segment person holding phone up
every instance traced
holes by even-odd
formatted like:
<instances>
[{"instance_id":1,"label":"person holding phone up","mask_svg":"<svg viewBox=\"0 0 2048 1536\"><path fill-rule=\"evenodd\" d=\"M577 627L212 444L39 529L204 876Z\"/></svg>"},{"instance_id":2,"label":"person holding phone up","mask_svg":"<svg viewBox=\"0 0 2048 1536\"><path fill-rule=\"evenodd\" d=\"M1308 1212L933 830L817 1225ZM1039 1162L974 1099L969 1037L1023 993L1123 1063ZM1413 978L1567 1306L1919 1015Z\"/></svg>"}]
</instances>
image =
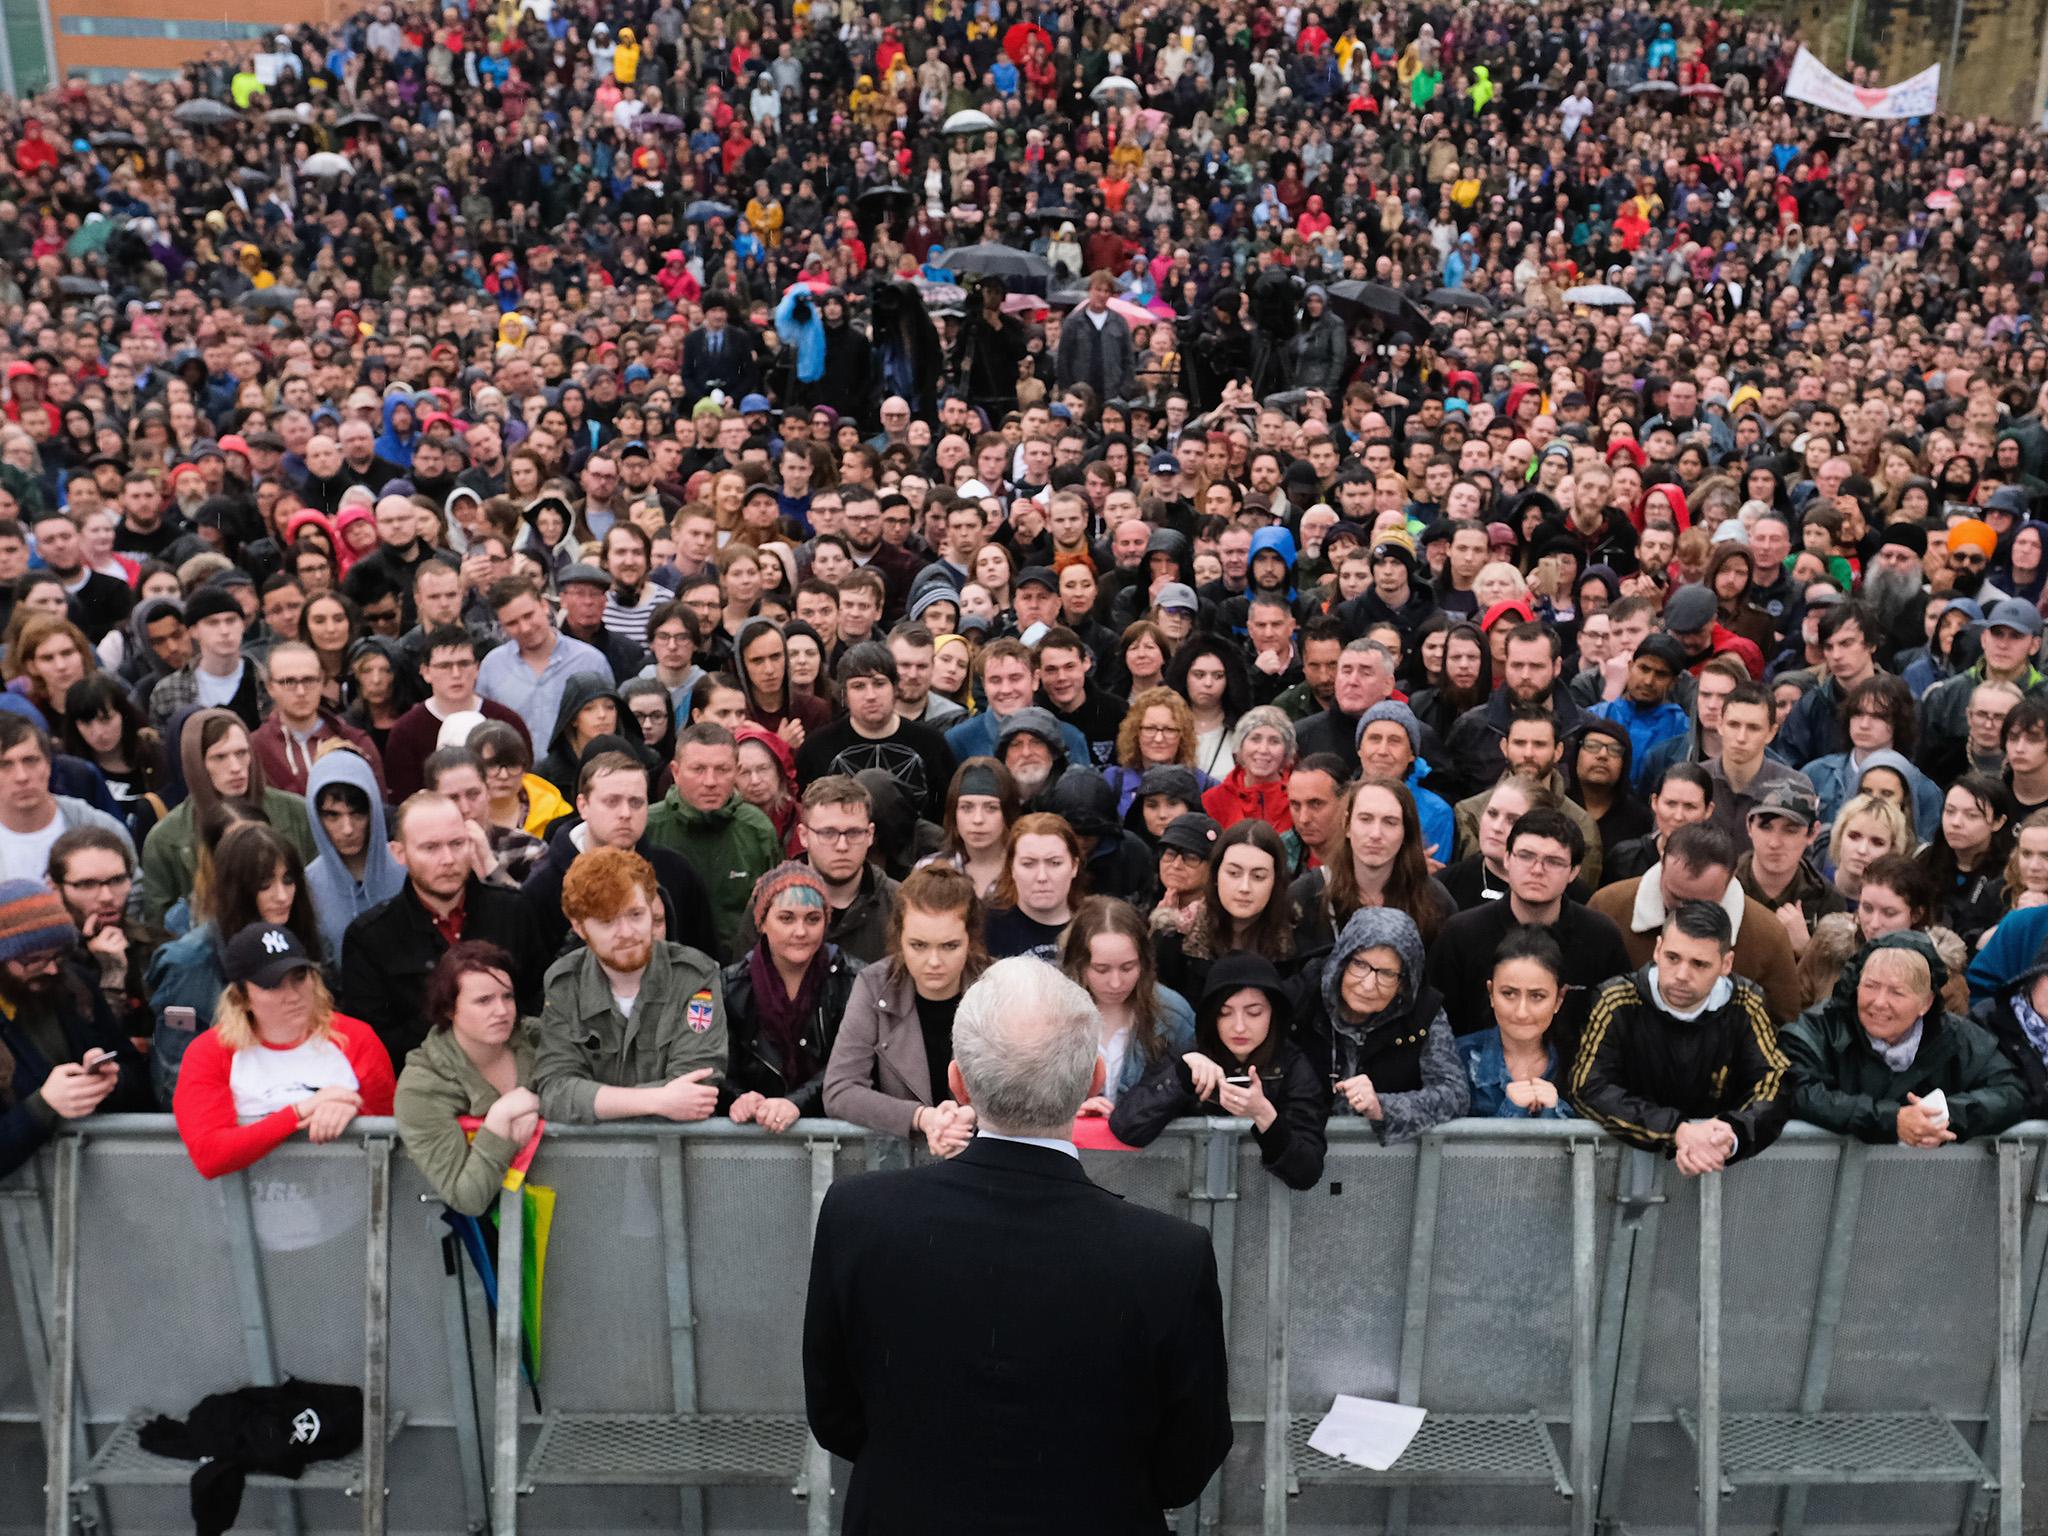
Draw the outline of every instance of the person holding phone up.
<instances>
[{"instance_id":1,"label":"person holding phone up","mask_svg":"<svg viewBox=\"0 0 2048 1536\"><path fill-rule=\"evenodd\" d=\"M1276 968L1262 956L1241 951L1225 955L1210 966L1197 1013L1194 1051L1162 1058L1118 1100L1109 1120L1112 1134L1132 1146L1150 1145L1174 1119L1205 1114L1249 1119L1267 1169L1292 1188L1307 1189L1320 1181L1326 1152L1324 1125L1329 1112L1329 1093L1311 1060L1288 1038L1289 998Z\"/></svg>"},{"instance_id":2,"label":"person holding phone up","mask_svg":"<svg viewBox=\"0 0 2048 1536\"><path fill-rule=\"evenodd\" d=\"M137 1112L152 1109L145 1064L122 1033L97 985L97 965L80 952L78 931L57 891L37 882L18 880L0 883L0 1180L31 1159L63 1121L81 1119L98 1112Z\"/></svg>"}]
</instances>

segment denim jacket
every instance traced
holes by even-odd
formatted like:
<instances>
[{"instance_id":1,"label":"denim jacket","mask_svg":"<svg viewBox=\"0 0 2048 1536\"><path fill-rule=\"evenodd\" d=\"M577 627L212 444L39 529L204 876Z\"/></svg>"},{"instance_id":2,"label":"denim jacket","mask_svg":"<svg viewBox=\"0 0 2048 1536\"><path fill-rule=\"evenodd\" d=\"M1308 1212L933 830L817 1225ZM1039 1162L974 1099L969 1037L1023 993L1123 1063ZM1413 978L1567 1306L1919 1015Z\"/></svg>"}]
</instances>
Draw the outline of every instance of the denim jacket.
<instances>
[{"instance_id":1,"label":"denim jacket","mask_svg":"<svg viewBox=\"0 0 2048 1536\"><path fill-rule=\"evenodd\" d=\"M1506 1089L1511 1080L1497 1027L1457 1038L1455 1045L1470 1082L1470 1115L1482 1118L1572 1118L1574 1114L1561 1091L1556 1104L1533 1115L1508 1099ZM1555 1044L1547 1044L1548 1058L1543 1077L1557 1087L1559 1062Z\"/></svg>"}]
</instances>

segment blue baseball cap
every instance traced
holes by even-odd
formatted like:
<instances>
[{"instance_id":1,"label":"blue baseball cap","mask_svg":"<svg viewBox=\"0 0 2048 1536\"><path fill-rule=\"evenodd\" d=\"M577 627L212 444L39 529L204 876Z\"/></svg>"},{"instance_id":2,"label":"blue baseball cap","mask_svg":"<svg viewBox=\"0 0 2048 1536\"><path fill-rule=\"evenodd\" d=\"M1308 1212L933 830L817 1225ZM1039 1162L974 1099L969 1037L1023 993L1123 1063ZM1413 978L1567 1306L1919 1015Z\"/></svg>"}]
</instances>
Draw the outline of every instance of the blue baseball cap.
<instances>
[{"instance_id":1,"label":"blue baseball cap","mask_svg":"<svg viewBox=\"0 0 2048 1536\"><path fill-rule=\"evenodd\" d=\"M740 411L742 415L758 413L769 413L773 410L771 403L763 394L753 393L744 397L740 404Z\"/></svg>"}]
</instances>

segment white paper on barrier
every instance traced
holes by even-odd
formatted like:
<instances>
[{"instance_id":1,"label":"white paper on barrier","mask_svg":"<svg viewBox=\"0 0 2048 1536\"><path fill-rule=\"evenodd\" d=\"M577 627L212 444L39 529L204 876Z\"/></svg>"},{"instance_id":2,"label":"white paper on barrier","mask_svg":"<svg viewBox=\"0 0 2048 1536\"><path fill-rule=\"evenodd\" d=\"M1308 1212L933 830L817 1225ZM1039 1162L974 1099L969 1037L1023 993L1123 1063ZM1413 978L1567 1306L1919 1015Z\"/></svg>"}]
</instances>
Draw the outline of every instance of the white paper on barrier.
<instances>
[{"instance_id":1,"label":"white paper on barrier","mask_svg":"<svg viewBox=\"0 0 2048 1536\"><path fill-rule=\"evenodd\" d=\"M1424 1420L1427 1411L1420 1407L1340 1395L1309 1438L1310 1447L1326 1455L1375 1471L1388 1471L1409 1446Z\"/></svg>"}]
</instances>

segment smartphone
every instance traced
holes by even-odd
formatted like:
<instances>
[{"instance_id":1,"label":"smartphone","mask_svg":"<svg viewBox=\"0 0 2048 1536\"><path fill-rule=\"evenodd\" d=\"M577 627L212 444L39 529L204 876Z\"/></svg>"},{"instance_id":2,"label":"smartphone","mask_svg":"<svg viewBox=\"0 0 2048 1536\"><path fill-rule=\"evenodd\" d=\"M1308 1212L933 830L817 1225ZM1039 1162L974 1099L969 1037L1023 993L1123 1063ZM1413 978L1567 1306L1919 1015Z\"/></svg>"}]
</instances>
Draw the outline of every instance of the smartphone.
<instances>
[{"instance_id":1,"label":"smartphone","mask_svg":"<svg viewBox=\"0 0 2048 1536\"><path fill-rule=\"evenodd\" d=\"M191 1006L170 1006L164 1010L164 1022L167 1028L191 1034L197 1032L196 1012Z\"/></svg>"},{"instance_id":2,"label":"smartphone","mask_svg":"<svg viewBox=\"0 0 2048 1536\"><path fill-rule=\"evenodd\" d=\"M104 1070L118 1069L117 1057L112 1053L95 1047L87 1052L80 1064L84 1071L98 1073Z\"/></svg>"},{"instance_id":3,"label":"smartphone","mask_svg":"<svg viewBox=\"0 0 2048 1536\"><path fill-rule=\"evenodd\" d=\"M1227 1076L1224 1080L1226 1085L1242 1087L1250 1087L1252 1079L1248 1074L1241 1076Z\"/></svg>"}]
</instances>

